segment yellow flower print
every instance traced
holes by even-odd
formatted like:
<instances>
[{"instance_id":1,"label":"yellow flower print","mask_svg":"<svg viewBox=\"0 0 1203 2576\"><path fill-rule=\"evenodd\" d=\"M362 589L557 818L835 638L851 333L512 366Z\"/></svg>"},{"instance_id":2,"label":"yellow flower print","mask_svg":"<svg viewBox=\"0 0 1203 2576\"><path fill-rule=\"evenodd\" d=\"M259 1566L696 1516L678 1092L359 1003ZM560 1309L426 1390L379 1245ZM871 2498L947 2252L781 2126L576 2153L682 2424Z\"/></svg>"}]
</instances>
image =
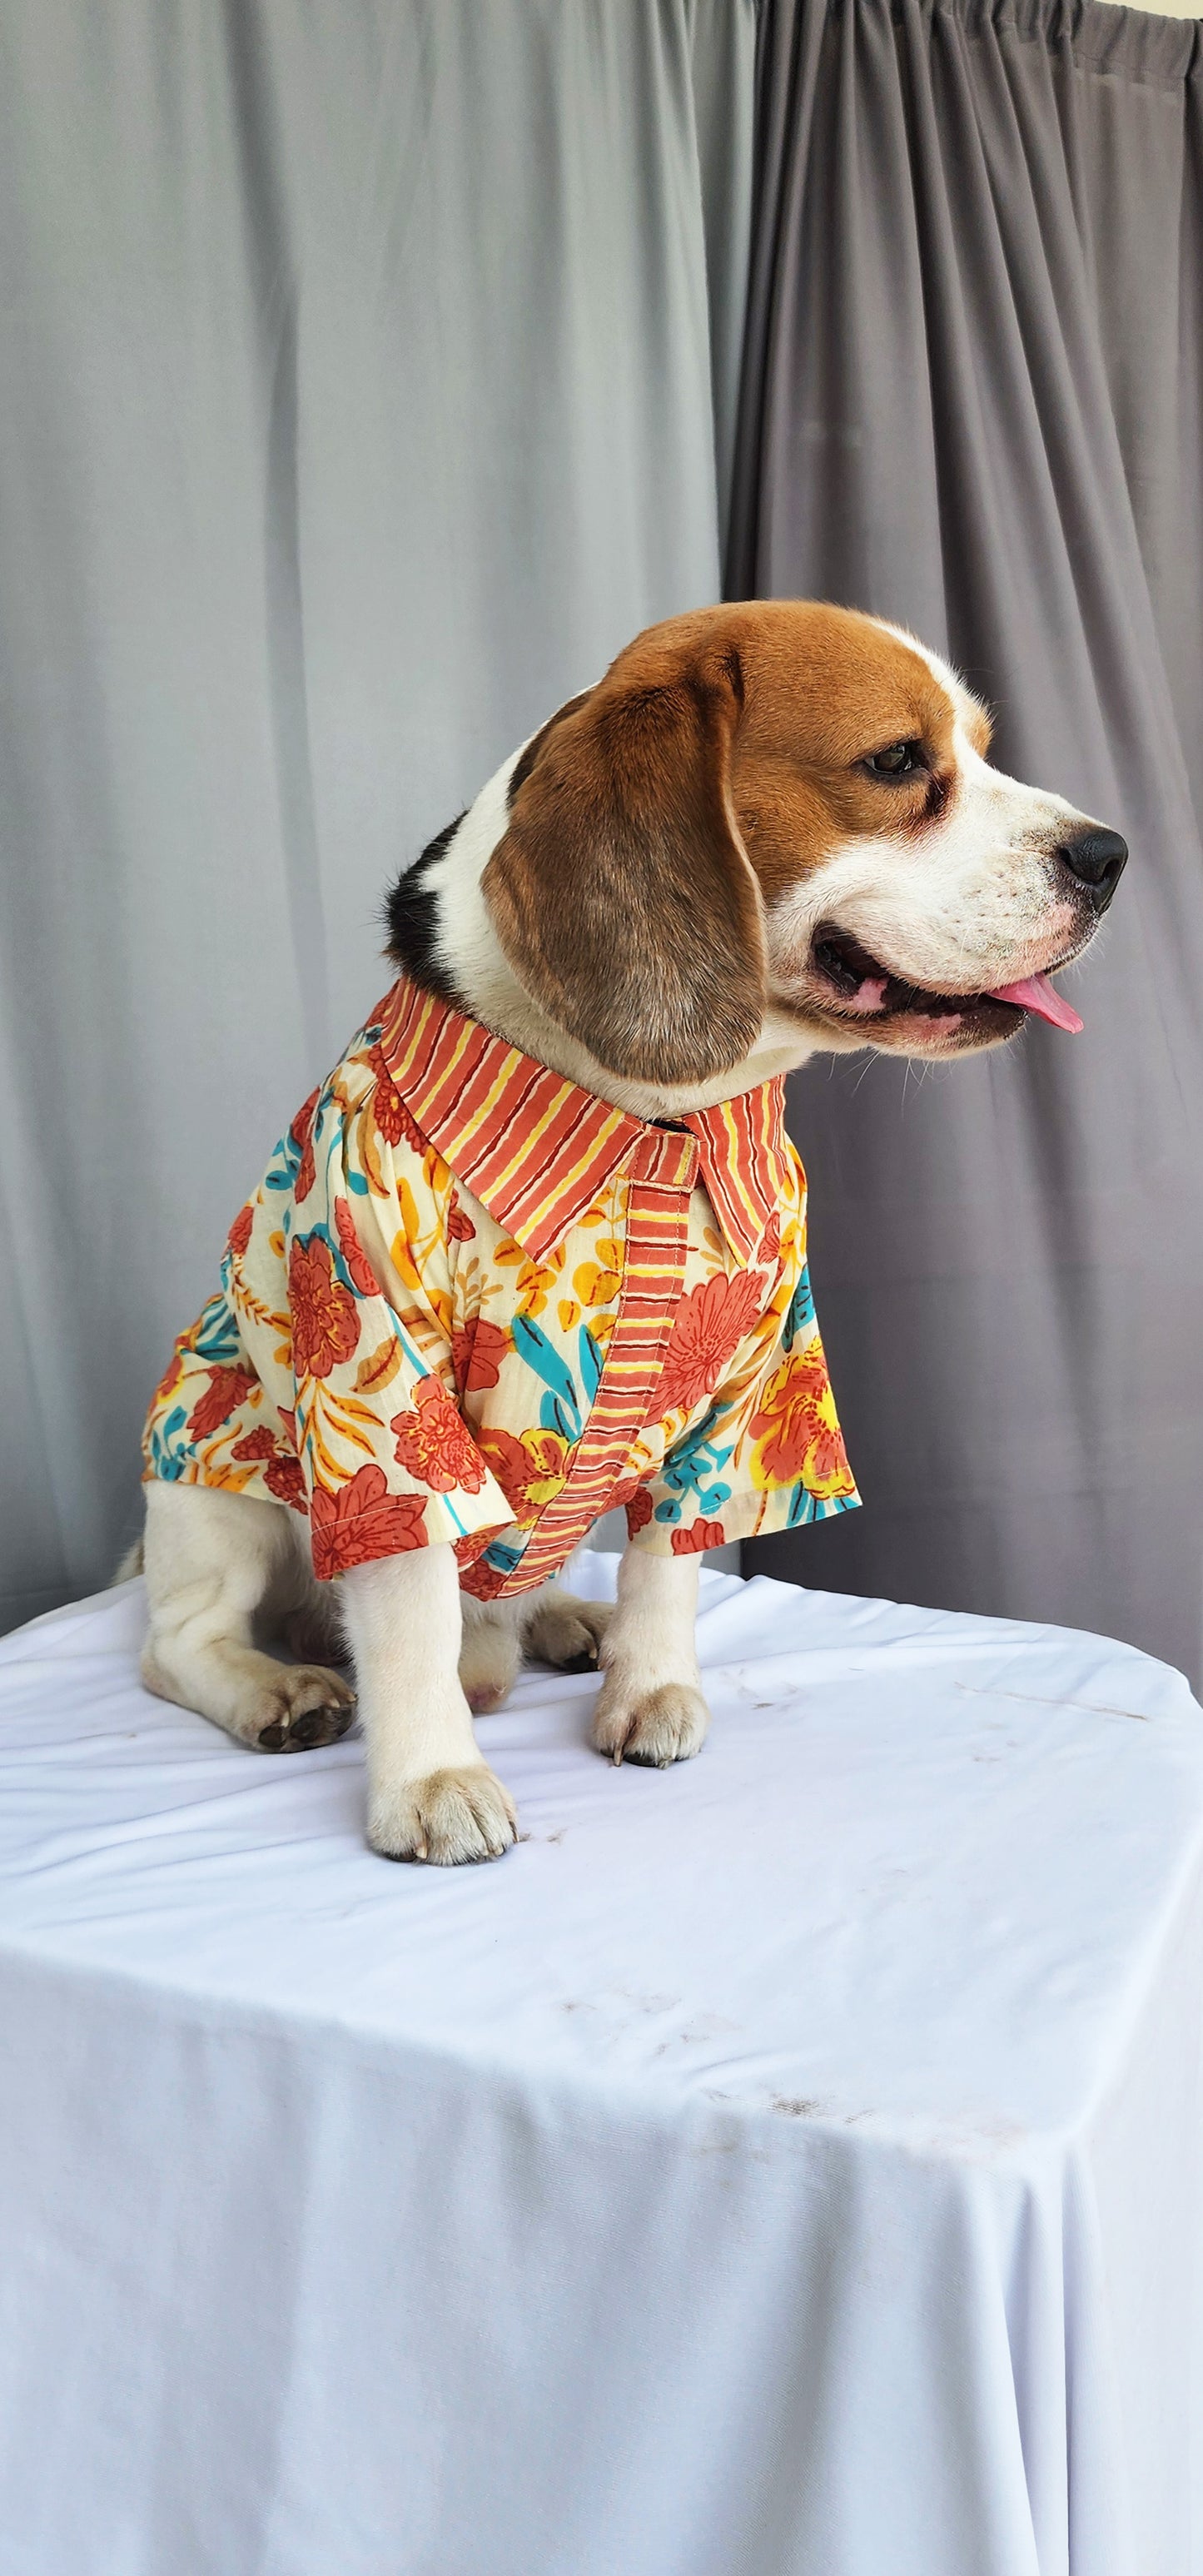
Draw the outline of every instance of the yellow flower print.
<instances>
[{"instance_id":1,"label":"yellow flower print","mask_svg":"<svg viewBox=\"0 0 1203 2576\"><path fill-rule=\"evenodd\" d=\"M616 1306L621 1295L623 1254L621 1245L611 1240L602 1239L597 1243L595 1261L578 1265L573 1275L573 1284L577 1297L585 1308Z\"/></svg>"},{"instance_id":2,"label":"yellow flower print","mask_svg":"<svg viewBox=\"0 0 1203 2576\"><path fill-rule=\"evenodd\" d=\"M566 1259L566 1246L562 1245L542 1264L529 1263L520 1280L517 1304L518 1311L536 1317L545 1311L560 1286Z\"/></svg>"},{"instance_id":3,"label":"yellow flower print","mask_svg":"<svg viewBox=\"0 0 1203 2576\"><path fill-rule=\"evenodd\" d=\"M502 1488L520 1528L530 1526L564 1486L569 1445L558 1433L543 1428L517 1438L501 1426L485 1427L478 1433L478 1444Z\"/></svg>"}]
</instances>

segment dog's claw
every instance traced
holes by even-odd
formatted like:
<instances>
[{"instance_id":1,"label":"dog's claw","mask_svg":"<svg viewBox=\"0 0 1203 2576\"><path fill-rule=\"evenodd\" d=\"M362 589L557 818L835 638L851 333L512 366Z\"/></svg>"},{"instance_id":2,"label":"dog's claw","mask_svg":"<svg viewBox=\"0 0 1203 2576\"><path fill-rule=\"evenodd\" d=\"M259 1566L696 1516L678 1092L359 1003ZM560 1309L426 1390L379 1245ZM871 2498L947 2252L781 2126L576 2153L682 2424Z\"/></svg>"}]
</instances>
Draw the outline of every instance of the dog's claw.
<instances>
[{"instance_id":1,"label":"dog's claw","mask_svg":"<svg viewBox=\"0 0 1203 2576\"><path fill-rule=\"evenodd\" d=\"M617 1767L625 1763L661 1768L691 1757L701 1747L710 1719L700 1691L690 1683L661 1685L641 1697L628 1700L611 1675L605 1681L594 1712L593 1737L598 1750Z\"/></svg>"}]
</instances>

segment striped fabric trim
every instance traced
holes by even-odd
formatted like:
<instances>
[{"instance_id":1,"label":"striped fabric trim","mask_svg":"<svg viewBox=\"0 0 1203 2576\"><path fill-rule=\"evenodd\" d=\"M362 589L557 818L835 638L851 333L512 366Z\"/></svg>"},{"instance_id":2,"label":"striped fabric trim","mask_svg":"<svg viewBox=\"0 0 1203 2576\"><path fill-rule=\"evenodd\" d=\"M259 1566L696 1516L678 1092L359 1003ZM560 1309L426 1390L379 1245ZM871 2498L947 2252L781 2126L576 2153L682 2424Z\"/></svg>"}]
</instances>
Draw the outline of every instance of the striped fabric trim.
<instances>
[{"instance_id":1,"label":"striped fabric trim","mask_svg":"<svg viewBox=\"0 0 1203 2576\"><path fill-rule=\"evenodd\" d=\"M702 1112L691 1113L683 1123L698 1140L701 1164L701 1176L729 1246L746 1263L752 1256L783 1193L788 1149L785 1135L783 1083L778 1079Z\"/></svg>"},{"instance_id":2,"label":"striped fabric trim","mask_svg":"<svg viewBox=\"0 0 1203 2576\"><path fill-rule=\"evenodd\" d=\"M393 1080L422 1132L434 1144L456 1176L536 1262L545 1259L618 1170L635 1174L650 1151L650 1169L662 1144L686 1149L699 1172L727 1243L740 1261L750 1260L781 1197L785 1167L784 1092L779 1079L684 1119L679 1129L645 1125L546 1067L402 978L374 1015L381 1024L381 1049Z\"/></svg>"},{"instance_id":3,"label":"striped fabric trim","mask_svg":"<svg viewBox=\"0 0 1203 2576\"><path fill-rule=\"evenodd\" d=\"M528 1537L519 1565L501 1582L481 1563L461 1571L461 1588L496 1598L530 1591L550 1579L609 1506L614 1493L629 1473L632 1449L645 1424L655 1418L655 1398L685 1273L690 1197L698 1174L699 1144L682 1131L643 1129L629 1161L623 1290L603 1370L586 1427L571 1460L565 1485L544 1509Z\"/></svg>"}]
</instances>

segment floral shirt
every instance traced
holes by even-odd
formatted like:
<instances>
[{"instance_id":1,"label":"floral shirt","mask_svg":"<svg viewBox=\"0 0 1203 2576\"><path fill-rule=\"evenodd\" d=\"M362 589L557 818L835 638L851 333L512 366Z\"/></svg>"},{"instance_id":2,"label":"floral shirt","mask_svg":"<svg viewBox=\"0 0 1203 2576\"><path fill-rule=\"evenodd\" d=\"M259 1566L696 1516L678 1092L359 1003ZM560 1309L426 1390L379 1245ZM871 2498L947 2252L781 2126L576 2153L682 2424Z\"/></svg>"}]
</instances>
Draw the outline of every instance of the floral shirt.
<instances>
[{"instance_id":1,"label":"floral shirt","mask_svg":"<svg viewBox=\"0 0 1203 2576\"><path fill-rule=\"evenodd\" d=\"M464 1588L484 1598L529 1590L553 1574L603 1511L624 1503L632 1542L659 1553L689 1552L831 1514L855 1504L805 1269L805 1176L785 1134L779 1081L668 1126L649 1125L599 1100L402 978L296 1118L231 1229L218 1290L181 1340L153 1400L144 1440L147 1478L203 1483L274 1500L308 1518L316 1576L435 1542L453 1542Z\"/></svg>"}]
</instances>

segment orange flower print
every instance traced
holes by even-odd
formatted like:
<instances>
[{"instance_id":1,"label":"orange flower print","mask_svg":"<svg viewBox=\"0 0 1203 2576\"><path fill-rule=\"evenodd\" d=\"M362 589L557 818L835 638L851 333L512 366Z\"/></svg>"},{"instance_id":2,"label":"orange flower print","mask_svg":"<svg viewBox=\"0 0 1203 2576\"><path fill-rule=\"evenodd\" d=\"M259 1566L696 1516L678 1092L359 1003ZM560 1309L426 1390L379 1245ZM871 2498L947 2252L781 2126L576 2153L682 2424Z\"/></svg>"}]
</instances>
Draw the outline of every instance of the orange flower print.
<instances>
[{"instance_id":1,"label":"orange flower print","mask_svg":"<svg viewBox=\"0 0 1203 2576\"><path fill-rule=\"evenodd\" d=\"M404 1142L419 1154L425 1152L425 1141L392 1077L382 1046L378 1042L370 1051L367 1059L376 1076L373 1107L376 1124L380 1133L391 1146Z\"/></svg>"},{"instance_id":2,"label":"orange flower print","mask_svg":"<svg viewBox=\"0 0 1203 2576\"><path fill-rule=\"evenodd\" d=\"M761 1408L753 1415L748 1432L755 1445L752 1464L755 1481L763 1489L802 1481L810 1492L821 1498L854 1493L854 1486L836 1416L821 1346L814 1340L806 1350L793 1352L770 1381Z\"/></svg>"},{"instance_id":3,"label":"orange flower print","mask_svg":"<svg viewBox=\"0 0 1203 2576\"><path fill-rule=\"evenodd\" d=\"M315 1165L312 1142L312 1132L315 1111L320 1094L320 1085L314 1089L291 1123L289 1133L294 1144L301 1148L301 1157L292 1194L297 1204L302 1203L312 1190L315 1180Z\"/></svg>"},{"instance_id":4,"label":"orange flower print","mask_svg":"<svg viewBox=\"0 0 1203 2576\"><path fill-rule=\"evenodd\" d=\"M304 1478L299 1458L279 1447L272 1432L265 1426L259 1426L233 1444L230 1457L238 1462L267 1461L265 1480L269 1490L277 1500L306 1512Z\"/></svg>"},{"instance_id":5,"label":"orange flower print","mask_svg":"<svg viewBox=\"0 0 1203 2576\"><path fill-rule=\"evenodd\" d=\"M211 1366L208 1370L209 1385L190 1413L187 1424L188 1435L194 1439L208 1438L237 1410L258 1382L253 1372L244 1368Z\"/></svg>"},{"instance_id":6,"label":"orange flower print","mask_svg":"<svg viewBox=\"0 0 1203 2576\"><path fill-rule=\"evenodd\" d=\"M359 1320L354 1297L335 1277L333 1259L329 1246L317 1235L291 1244L288 1279L293 1340L293 1364L297 1377L327 1378L334 1366L346 1361L354 1353L359 1337Z\"/></svg>"},{"instance_id":7,"label":"orange flower print","mask_svg":"<svg viewBox=\"0 0 1203 2576\"><path fill-rule=\"evenodd\" d=\"M395 1453L398 1462L433 1492L448 1493L458 1489L475 1494L484 1483L484 1465L464 1423L437 1376L426 1375L415 1386L415 1409L394 1416L389 1426L396 1436Z\"/></svg>"},{"instance_id":8,"label":"orange flower print","mask_svg":"<svg viewBox=\"0 0 1203 2576\"><path fill-rule=\"evenodd\" d=\"M335 1220L340 1248L354 1286L361 1296L372 1297L378 1294L378 1284L361 1246L348 1201L340 1197L334 1201Z\"/></svg>"},{"instance_id":9,"label":"orange flower print","mask_svg":"<svg viewBox=\"0 0 1203 2576\"><path fill-rule=\"evenodd\" d=\"M500 1367L510 1347L508 1332L479 1316L456 1329L452 1337L452 1356L456 1382L461 1394L470 1389L494 1388L499 1383Z\"/></svg>"},{"instance_id":10,"label":"orange flower print","mask_svg":"<svg viewBox=\"0 0 1203 2576\"><path fill-rule=\"evenodd\" d=\"M352 1566L420 1548L427 1543L422 1499L414 1495L390 1495L381 1467L365 1463L354 1477L331 1493L316 1487L311 1502L311 1537L314 1574L324 1581Z\"/></svg>"},{"instance_id":11,"label":"orange flower print","mask_svg":"<svg viewBox=\"0 0 1203 2576\"><path fill-rule=\"evenodd\" d=\"M245 1253L251 1234L254 1217L254 1206L248 1202L241 1210L231 1226L228 1238L228 1250L239 1258Z\"/></svg>"},{"instance_id":12,"label":"orange flower print","mask_svg":"<svg viewBox=\"0 0 1203 2576\"><path fill-rule=\"evenodd\" d=\"M300 1460L294 1456L280 1454L266 1467L265 1480L269 1490L278 1501L304 1513L307 1509L304 1478Z\"/></svg>"},{"instance_id":13,"label":"orange flower print","mask_svg":"<svg viewBox=\"0 0 1203 2576\"><path fill-rule=\"evenodd\" d=\"M233 1444L230 1454L233 1459L239 1461L252 1461L270 1459L276 1455L276 1443L272 1432L265 1426L260 1426L241 1438Z\"/></svg>"},{"instance_id":14,"label":"orange flower print","mask_svg":"<svg viewBox=\"0 0 1203 2576\"><path fill-rule=\"evenodd\" d=\"M732 1279L720 1272L691 1289L681 1300L673 1326L657 1396L658 1409L665 1415L679 1407L689 1408L714 1392L740 1343L758 1319L763 1302L762 1281L757 1273L741 1271Z\"/></svg>"},{"instance_id":15,"label":"orange flower print","mask_svg":"<svg viewBox=\"0 0 1203 2576\"><path fill-rule=\"evenodd\" d=\"M507 1576L503 1568L492 1566L482 1559L466 1566L460 1578L460 1589L477 1599L488 1600L496 1597L505 1587ZM487 1544L487 1532L483 1543Z\"/></svg>"},{"instance_id":16,"label":"orange flower print","mask_svg":"<svg viewBox=\"0 0 1203 2576\"><path fill-rule=\"evenodd\" d=\"M705 1550L725 1544L723 1523L716 1519L707 1520L701 1519L685 1527L674 1527L672 1531L672 1552L681 1555Z\"/></svg>"},{"instance_id":17,"label":"orange flower print","mask_svg":"<svg viewBox=\"0 0 1203 2576\"><path fill-rule=\"evenodd\" d=\"M183 1368L183 1354L181 1349L177 1347L166 1371L156 1387L152 1403L155 1408L164 1404L179 1381Z\"/></svg>"},{"instance_id":18,"label":"orange flower print","mask_svg":"<svg viewBox=\"0 0 1203 2576\"><path fill-rule=\"evenodd\" d=\"M612 1114L478 1025L462 1023L402 977L286 1130L262 1181L236 1209L218 1289L168 1359L143 1442L147 1475L255 1493L308 1519L318 1575L456 1536L460 1584L482 1601L519 1595L585 1534L598 1505L623 1508L634 1544L696 1558L751 1523L768 1530L854 1500L805 1276L805 1189L772 1088L734 1110L703 1111L716 1198L681 1187L668 1238L632 1186ZM572 1132L585 1207L566 1186L562 1222L534 1260L510 1230L554 1176L529 1139ZM737 1259L715 1211L721 1203L761 1228L754 1259ZM485 1208L466 1177L505 1162Z\"/></svg>"},{"instance_id":19,"label":"orange flower print","mask_svg":"<svg viewBox=\"0 0 1203 2576\"><path fill-rule=\"evenodd\" d=\"M515 1520L520 1527L529 1527L564 1486L569 1449L566 1440L554 1431L540 1429L518 1437L498 1426L481 1431L481 1446L513 1512Z\"/></svg>"}]
</instances>

